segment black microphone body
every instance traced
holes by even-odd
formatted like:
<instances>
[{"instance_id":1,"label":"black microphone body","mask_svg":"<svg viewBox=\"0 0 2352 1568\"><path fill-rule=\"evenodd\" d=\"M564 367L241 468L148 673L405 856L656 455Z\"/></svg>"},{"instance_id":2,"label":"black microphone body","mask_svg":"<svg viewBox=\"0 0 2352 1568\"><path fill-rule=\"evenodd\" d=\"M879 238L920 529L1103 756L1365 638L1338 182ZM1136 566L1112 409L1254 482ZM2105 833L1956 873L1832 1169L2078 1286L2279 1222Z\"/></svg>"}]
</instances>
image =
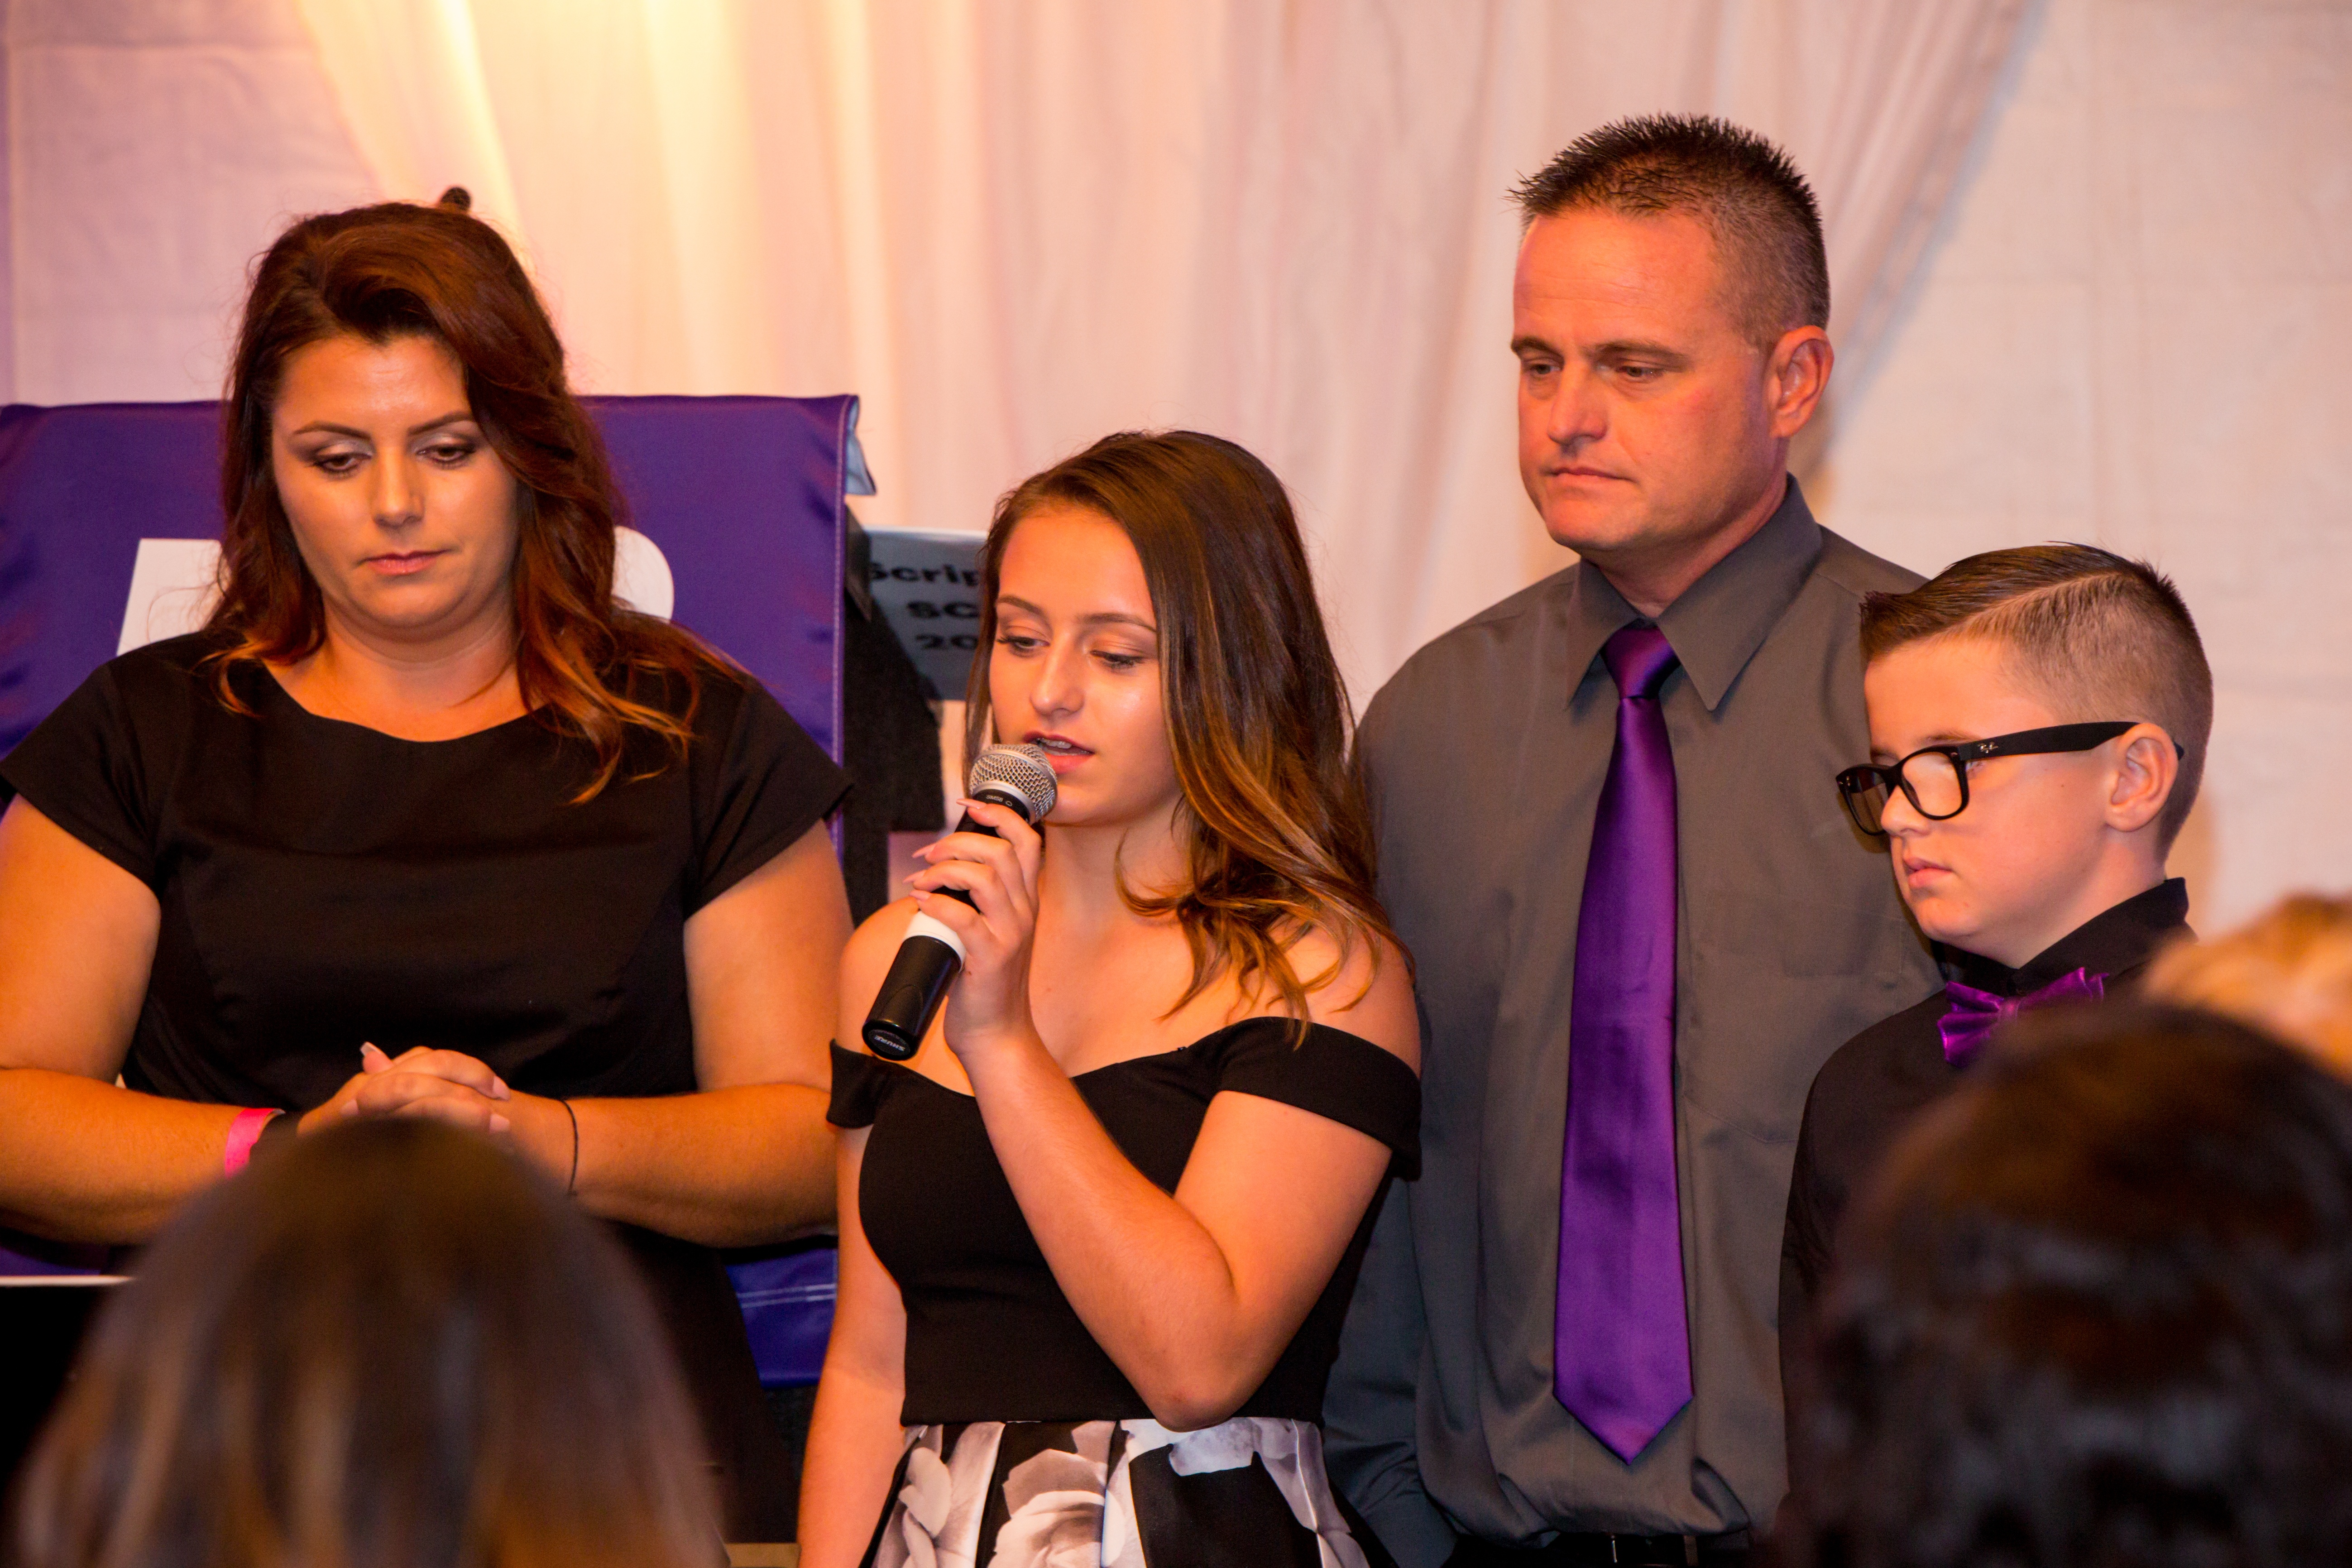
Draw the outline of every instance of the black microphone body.
<instances>
[{"instance_id":1,"label":"black microphone body","mask_svg":"<svg viewBox=\"0 0 2352 1568\"><path fill-rule=\"evenodd\" d=\"M942 922L919 910L912 920L860 1033L876 1057L901 1062L915 1055L964 963L961 942ZM1034 826L1051 811L1055 795L1054 776L1038 747L1025 745L990 747L974 764L968 787L970 798L1013 810ZM965 814L954 831L998 837L996 831ZM940 891L971 907L974 901L965 889L950 888Z\"/></svg>"}]
</instances>

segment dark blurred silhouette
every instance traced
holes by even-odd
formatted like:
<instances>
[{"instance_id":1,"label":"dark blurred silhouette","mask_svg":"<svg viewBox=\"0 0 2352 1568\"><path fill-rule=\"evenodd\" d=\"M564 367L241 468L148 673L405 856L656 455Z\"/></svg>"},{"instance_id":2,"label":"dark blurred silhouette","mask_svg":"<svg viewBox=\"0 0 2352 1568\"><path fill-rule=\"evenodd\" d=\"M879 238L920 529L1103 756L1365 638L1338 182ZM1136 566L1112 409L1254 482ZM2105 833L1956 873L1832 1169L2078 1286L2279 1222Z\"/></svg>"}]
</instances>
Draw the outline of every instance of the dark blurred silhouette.
<instances>
[{"instance_id":1,"label":"dark blurred silhouette","mask_svg":"<svg viewBox=\"0 0 2352 1568\"><path fill-rule=\"evenodd\" d=\"M1782 1562L1868 1568L2297 1568L2352 1562L2352 1089L2300 1052L2235 1022L2157 1005L2108 1005L2024 1018L1967 1085L1897 1144L1855 1214L1810 1370L1795 1390L1812 1480L1779 1549Z\"/></svg>"},{"instance_id":2,"label":"dark blurred silhouette","mask_svg":"<svg viewBox=\"0 0 2352 1568\"><path fill-rule=\"evenodd\" d=\"M475 1134L404 1118L355 1123L289 1144L191 1205L153 1247L95 1328L72 1385L26 1473L11 1541L17 1568L705 1568L725 1561L695 1425L647 1298L614 1242L520 1160Z\"/></svg>"}]
</instances>

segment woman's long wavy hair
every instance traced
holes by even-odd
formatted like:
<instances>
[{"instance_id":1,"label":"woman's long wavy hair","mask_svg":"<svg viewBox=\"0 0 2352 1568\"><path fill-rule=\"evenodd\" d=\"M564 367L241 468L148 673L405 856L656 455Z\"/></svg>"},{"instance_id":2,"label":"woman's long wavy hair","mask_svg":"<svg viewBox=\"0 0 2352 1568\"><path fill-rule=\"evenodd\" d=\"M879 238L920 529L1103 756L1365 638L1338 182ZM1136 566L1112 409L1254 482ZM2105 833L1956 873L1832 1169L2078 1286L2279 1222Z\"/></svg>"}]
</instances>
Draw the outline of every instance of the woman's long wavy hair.
<instances>
[{"instance_id":1,"label":"woman's long wavy hair","mask_svg":"<svg viewBox=\"0 0 2352 1568\"><path fill-rule=\"evenodd\" d=\"M1295 514L1280 479L1246 448L1213 436L1180 430L1118 433L1020 484L1000 500L982 551L979 648L967 697L967 763L992 737L988 679L1003 554L1022 519L1052 504L1088 508L1118 522L1138 551L1156 616L1163 708L1180 789L1189 875L1178 888L1119 890L1131 910L1179 920L1193 957L1192 982L1171 1013L1229 973L1253 1000L1272 990L1293 1018L1306 1019L1307 993L1335 981L1360 944L1369 948L1374 973L1392 931L1374 892L1375 843L1360 779L1349 759L1352 712L1321 616ZM1317 928L1335 938L1340 951L1331 967L1302 978L1288 957L1298 938Z\"/></svg>"},{"instance_id":2,"label":"woman's long wavy hair","mask_svg":"<svg viewBox=\"0 0 2352 1568\"><path fill-rule=\"evenodd\" d=\"M730 668L690 634L614 602L615 533L625 510L595 423L567 384L562 346L530 280L505 240L457 205L390 203L305 218L288 228L259 260L247 300L225 401L222 482L225 525L220 600L205 628L224 645L210 659L215 693L235 710L249 710L231 682L239 667L299 660L319 650L327 634L321 595L300 556L273 475L271 416L289 357L314 342L351 335L378 345L414 336L441 343L461 364L471 413L518 484L518 542L511 581L516 671L524 705L543 721L592 745L598 771L579 798L592 797L614 777L630 731L650 732L683 759L700 678ZM684 689L683 713L632 695L636 675Z\"/></svg>"},{"instance_id":3,"label":"woman's long wavy hair","mask_svg":"<svg viewBox=\"0 0 2352 1568\"><path fill-rule=\"evenodd\" d=\"M137 1277L103 1310L64 1397L22 1476L6 1560L19 1568L715 1568L725 1560L698 1429L654 1308L615 1242L520 1158L481 1137L416 1119L352 1122L261 1155L249 1171L194 1201L144 1256Z\"/></svg>"}]
</instances>

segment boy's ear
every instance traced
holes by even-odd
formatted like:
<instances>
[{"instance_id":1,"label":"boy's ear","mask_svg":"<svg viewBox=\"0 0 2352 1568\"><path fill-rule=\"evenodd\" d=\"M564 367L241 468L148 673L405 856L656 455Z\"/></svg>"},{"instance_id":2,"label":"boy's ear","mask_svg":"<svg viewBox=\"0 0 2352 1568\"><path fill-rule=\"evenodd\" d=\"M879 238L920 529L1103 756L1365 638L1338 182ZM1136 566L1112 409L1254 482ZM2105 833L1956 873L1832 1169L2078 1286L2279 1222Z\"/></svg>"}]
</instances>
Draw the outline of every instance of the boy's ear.
<instances>
[{"instance_id":1,"label":"boy's ear","mask_svg":"<svg viewBox=\"0 0 2352 1568\"><path fill-rule=\"evenodd\" d=\"M2178 780L2180 752L2168 733L2158 725L2141 723L2119 737L2123 747L2106 812L2109 826L2124 832L2136 832L2151 825L2160 814Z\"/></svg>"}]
</instances>

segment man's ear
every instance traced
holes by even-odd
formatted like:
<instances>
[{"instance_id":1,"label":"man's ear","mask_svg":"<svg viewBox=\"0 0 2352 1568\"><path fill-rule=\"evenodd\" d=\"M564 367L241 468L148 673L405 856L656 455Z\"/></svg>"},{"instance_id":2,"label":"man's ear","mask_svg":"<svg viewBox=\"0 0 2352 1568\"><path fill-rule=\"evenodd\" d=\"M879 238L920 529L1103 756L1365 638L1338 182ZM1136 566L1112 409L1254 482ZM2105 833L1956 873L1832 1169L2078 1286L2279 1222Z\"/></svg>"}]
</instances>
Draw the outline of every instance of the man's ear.
<instances>
[{"instance_id":1,"label":"man's ear","mask_svg":"<svg viewBox=\"0 0 2352 1568\"><path fill-rule=\"evenodd\" d=\"M1770 410L1772 435L1782 439L1793 437L1811 420L1828 387L1835 353L1824 331L1817 326L1802 326L1783 333L1768 356L1766 395Z\"/></svg>"},{"instance_id":2,"label":"man's ear","mask_svg":"<svg viewBox=\"0 0 2352 1568\"><path fill-rule=\"evenodd\" d=\"M2122 747L2105 814L2109 826L2131 833L2147 826L2159 816L2179 779L2180 752L2169 734L2159 726L2142 722L2117 738Z\"/></svg>"}]
</instances>

